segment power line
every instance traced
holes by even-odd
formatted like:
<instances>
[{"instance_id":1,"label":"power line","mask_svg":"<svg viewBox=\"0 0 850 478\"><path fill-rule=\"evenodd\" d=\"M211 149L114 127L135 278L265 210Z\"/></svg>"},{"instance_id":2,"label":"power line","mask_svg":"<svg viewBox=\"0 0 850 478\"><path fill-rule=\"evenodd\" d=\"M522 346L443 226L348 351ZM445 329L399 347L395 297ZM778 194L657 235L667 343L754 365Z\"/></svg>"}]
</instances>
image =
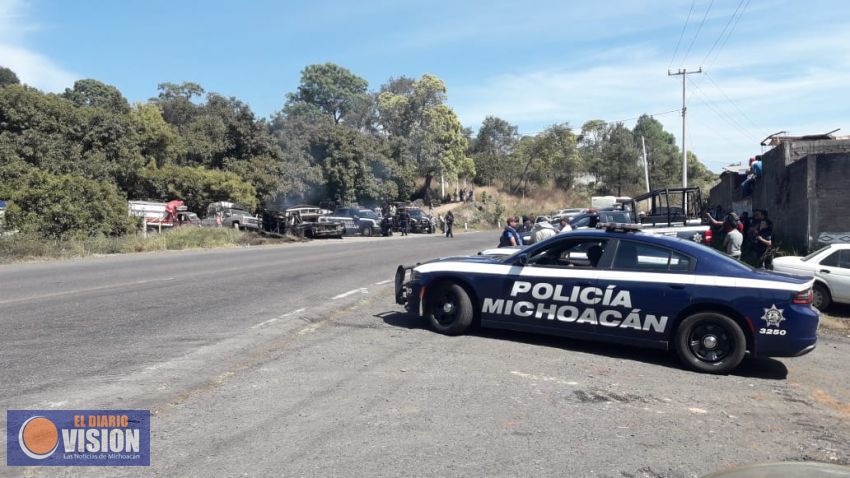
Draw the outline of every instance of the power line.
<instances>
[{"instance_id":1,"label":"power line","mask_svg":"<svg viewBox=\"0 0 850 478\"><path fill-rule=\"evenodd\" d=\"M757 130L761 128L746 114L746 113L738 104L738 103L731 99L720 86L706 70L706 77L720 92L729 103L731 103L742 116L745 119Z\"/></svg>"},{"instance_id":2,"label":"power line","mask_svg":"<svg viewBox=\"0 0 850 478\"><path fill-rule=\"evenodd\" d=\"M704 99L717 111L731 124L735 126L741 133L745 133L749 137L758 139L762 136L755 133L738 121L736 117L723 110L720 106L710 99L708 94L696 83L692 82L692 84L697 90L702 97Z\"/></svg>"},{"instance_id":3,"label":"power line","mask_svg":"<svg viewBox=\"0 0 850 478\"><path fill-rule=\"evenodd\" d=\"M709 4L694 36L681 62L680 67L684 64L694 44L700 33L702 28L713 5L714 1L715 0L711 0L710 4Z\"/></svg>"},{"instance_id":4,"label":"power line","mask_svg":"<svg viewBox=\"0 0 850 478\"><path fill-rule=\"evenodd\" d=\"M673 56L670 61L668 68L669 70L672 66L673 62L675 59L680 47L681 41L685 32L695 5L696 0L692 0L689 12L685 22L679 38L676 45Z\"/></svg>"},{"instance_id":5,"label":"power line","mask_svg":"<svg viewBox=\"0 0 850 478\"><path fill-rule=\"evenodd\" d=\"M755 134L736 120L735 118L724 111L712 101L710 100L708 96L698 85L693 82L690 83L696 88L696 92L695 92L702 103L709 108L722 120L728 124L741 136L749 141L758 141L759 136Z\"/></svg>"},{"instance_id":6,"label":"power line","mask_svg":"<svg viewBox=\"0 0 850 478\"><path fill-rule=\"evenodd\" d=\"M726 32L732 22L736 17L739 11L746 0L740 0L740 1L736 9L730 17L723 29L713 43L711 48L702 61L704 65L706 61L711 55L717 45Z\"/></svg>"},{"instance_id":7,"label":"power line","mask_svg":"<svg viewBox=\"0 0 850 478\"><path fill-rule=\"evenodd\" d=\"M719 58L720 54L740 21L749 5L751 0L747 0L742 9L740 13L732 25L732 27L726 37L722 42L714 57L711 61L706 67L706 69L710 68L717 60Z\"/></svg>"},{"instance_id":8,"label":"power line","mask_svg":"<svg viewBox=\"0 0 850 478\"><path fill-rule=\"evenodd\" d=\"M700 102L710 109L722 120L731 126L735 132L748 141L753 141L758 143L759 139L758 135L754 134L735 120L735 118L730 116L717 107L713 103L699 86L692 81L691 84L696 89L695 93Z\"/></svg>"}]
</instances>

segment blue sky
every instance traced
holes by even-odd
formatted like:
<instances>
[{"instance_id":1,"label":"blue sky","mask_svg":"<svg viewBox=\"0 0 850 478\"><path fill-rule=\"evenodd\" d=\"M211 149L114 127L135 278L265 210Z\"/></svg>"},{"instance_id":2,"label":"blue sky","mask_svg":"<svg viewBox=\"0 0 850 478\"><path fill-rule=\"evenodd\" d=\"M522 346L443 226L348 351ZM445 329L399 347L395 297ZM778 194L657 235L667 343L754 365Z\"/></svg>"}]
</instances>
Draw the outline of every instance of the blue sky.
<instances>
[{"instance_id":1,"label":"blue sky","mask_svg":"<svg viewBox=\"0 0 850 478\"><path fill-rule=\"evenodd\" d=\"M522 133L534 133L553 123L568 122L576 128L589 119L624 120L629 127L640 113L664 113L681 107L681 77L667 77L667 69L704 67L708 74L688 76L688 145L713 171L760 152L759 140L782 129L792 134L811 134L842 128L840 133L850 133L850 2L782 0L639 0L614 2L412 1L90 1L0 0L0 65L11 67L27 83L47 91L62 91L79 78L94 78L116 86L133 102L155 96L158 82L196 81L208 90L243 99L262 117L282 108L286 93L297 88L301 68L312 63L335 62L367 79L374 90L392 76L434 74L447 82L449 102L465 125L476 129L486 115L497 115L517 125ZM680 141L681 117L675 112L656 116Z\"/></svg>"}]
</instances>

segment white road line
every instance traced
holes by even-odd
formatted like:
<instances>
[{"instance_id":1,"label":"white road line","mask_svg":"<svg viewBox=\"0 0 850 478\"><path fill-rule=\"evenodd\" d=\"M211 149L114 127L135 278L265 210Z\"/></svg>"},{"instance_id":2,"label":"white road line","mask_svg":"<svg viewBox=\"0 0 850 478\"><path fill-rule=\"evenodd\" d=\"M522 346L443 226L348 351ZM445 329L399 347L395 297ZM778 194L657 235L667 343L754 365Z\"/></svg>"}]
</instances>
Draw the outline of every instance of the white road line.
<instances>
[{"instance_id":1,"label":"white road line","mask_svg":"<svg viewBox=\"0 0 850 478\"><path fill-rule=\"evenodd\" d=\"M307 310L307 308L301 308L282 315L281 316L264 321L253 326L250 328L255 329L260 328L273 323L281 319L295 315L303 312Z\"/></svg>"},{"instance_id":2,"label":"white road line","mask_svg":"<svg viewBox=\"0 0 850 478\"><path fill-rule=\"evenodd\" d=\"M387 284L393 281L391 280L382 280L384 281L380 281L373 284L376 285L382 285Z\"/></svg>"},{"instance_id":3,"label":"white road line","mask_svg":"<svg viewBox=\"0 0 850 478\"><path fill-rule=\"evenodd\" d=\"M368 293L368 289L364 288L357 288L359 289L354 289L343 293L338 295L331 298L331 300L336 300L355 294L359 293L366 294Z\"/></svg>"},{"instance_id":4,"label":"white road line","mask_svg":"<svg viewBox=\"0 0 850 478\"><path fill-rule=\"evenodd\" d=\"M300 308L296 310L282 315L281 318L288 317L297 314L301 313L307 310L306 308Z\"/></svg>"},{"instance_id":5,"label":"white road line","mask_svg":"<svg viewBox=\"0 0 850 478\"><path fill-rule=\"evenodd\" d=\"M275 322L279 320L279 318L273 318L257 324L251 327L252 329L256 329L270 324Z\"/></svg>"},{"instance_id":6,"label":"white road line","mask_svg":"<svg viewBox=\"0 0 850 478\"><path fill-rule=\"evenodd\" d=\"M125 287L171 281L176 279L172 277L164 278L145 280L114 284L83 289L44 294L44 295L25 297L0 301L0 305L26 301L46 299L78 294L86 293Z\"/></svg>"}]
</instances>

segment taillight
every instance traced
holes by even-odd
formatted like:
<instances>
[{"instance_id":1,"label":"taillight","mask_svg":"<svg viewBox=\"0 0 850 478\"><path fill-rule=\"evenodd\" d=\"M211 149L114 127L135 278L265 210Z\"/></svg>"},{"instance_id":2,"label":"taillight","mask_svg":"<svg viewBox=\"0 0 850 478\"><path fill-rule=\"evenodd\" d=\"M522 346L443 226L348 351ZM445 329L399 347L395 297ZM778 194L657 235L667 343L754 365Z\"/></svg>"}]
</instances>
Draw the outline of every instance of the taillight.
<instances>
[{"instance_id":1,"label":"taillight","mask_svg":"<svg viewBox=\"0 0 850 478\"><path fill-rule=\"evenodd\" d=\"M813 303L813 294L812 289L807 289L807 290L796 293L792 299L792 303L796 304L800 304L807 305Z\"/></svg>"},{"instance_id":2,"label":"taillight","mask_svg":"<svg viewBox=\"0 0 850 478\"><path fill-rule=\"evenodd\" d=\"M713 232L711 228L710 228L708 229L707 229L704 235L704 244L710 246L712 242L713 236Z\"/></svg>"}]
</instances>

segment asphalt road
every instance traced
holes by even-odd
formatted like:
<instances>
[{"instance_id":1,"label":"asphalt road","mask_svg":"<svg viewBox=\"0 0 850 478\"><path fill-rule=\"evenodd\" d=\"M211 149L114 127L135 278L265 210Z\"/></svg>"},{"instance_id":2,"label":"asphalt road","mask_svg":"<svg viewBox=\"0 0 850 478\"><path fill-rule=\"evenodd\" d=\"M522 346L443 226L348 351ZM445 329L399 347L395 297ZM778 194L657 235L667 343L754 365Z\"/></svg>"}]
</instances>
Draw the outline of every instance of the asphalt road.
<instances>
[{"instance_id":1,"label":"asphalt road","mask_svg":"<svg viewBox=\"0 0 850 478\"><path fill-rule=\"evenodd\" d=\"M850 340L845 334L824 334L814 353L795 359L750 359L732 376L706 376L682 370L672 354L506 332L484 331L465 337L444 337L402 314L393 301L391 280L396 264L473 251L494 245L494 233L469 233L448 240L437 235L329 241L275 247L147 254L0 267L0 402L7 408L139 408L152 410L152 466L148 468L0 468L0 474L11 476L526 476L695 476L738 464L785 460L810 460L850 464L850 387L847 363Z\"/></svg>"}]
</instances>

